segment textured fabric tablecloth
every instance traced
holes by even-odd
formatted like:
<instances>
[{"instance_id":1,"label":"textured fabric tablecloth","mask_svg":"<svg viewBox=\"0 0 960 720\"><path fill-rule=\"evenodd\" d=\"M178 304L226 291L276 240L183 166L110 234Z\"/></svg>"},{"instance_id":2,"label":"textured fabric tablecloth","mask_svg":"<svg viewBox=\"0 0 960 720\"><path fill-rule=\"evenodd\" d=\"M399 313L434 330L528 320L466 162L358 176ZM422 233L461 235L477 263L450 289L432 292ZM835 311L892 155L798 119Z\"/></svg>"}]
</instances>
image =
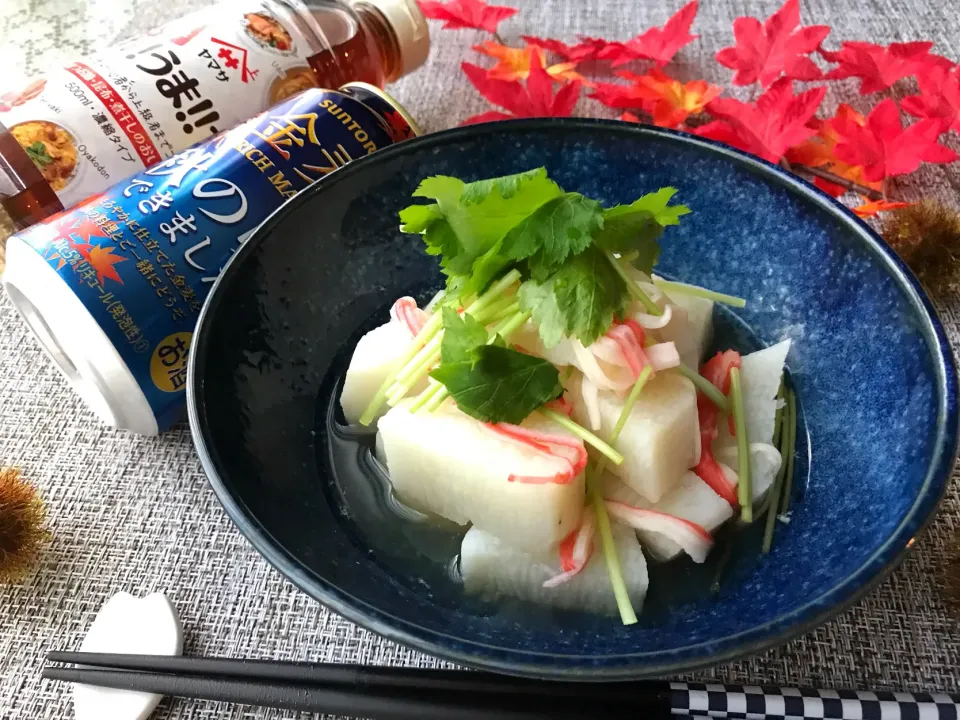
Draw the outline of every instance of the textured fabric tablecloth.
<instances>
[{"instance_id":1,"label":"textured fabric tablecloth","mask_svg":"<svg viewBox=\"0 0 960 720\"><path fill-rule=\"evenodd\" d=\"M205 480L185 426L151 439L103 428L77 398L37 346L5 297L0 298L0 464L18 464L46 497L54 539L36 573L20 587L0 587L0 720L72 717L70 694L65 686L39 681L43 654L50 649L75 648L101 604L114 592L166 592L182 614L188 653L433 666L437 661L386 641L338 617L298 591L256 554L226 517ZM936 521L898 571L858 605L816 631L773 651L699 675L725 680L840 687L960 691L960 622L948 612L941 585L951 543L960 530L960 491L954 481ZM93 51L112 40L147 29L207 2L203 0L3 0L0 4L0 63L4 83L35 76L50 63ZM803 0L803 22L832 24L834 46L841 38L881 42L931 39L945 56L960 58L960 21L954 0ZM513 0L522 13L500 26L508 42L525 33L573 40L577 34L626 38L651 25L660 25L681 4L680 0ZM432 24L434 44L428 65L391 89L429 131L445 128L486 107L458 70L462 59L479 61L469 46L483 37L475 31L444 31ZM768 16L779 4L778 0L702 0L694 30L702 37L680 53L680 72L693 76L703 67L709 80L728 85L731 73L712 61L714 52L732 41L731 21L738 15ZM156 716L180 719L293 717L292 713L193 702L164 701ZM956 204L960 167L926 169L913 179L913 190ZM951 298L937 299L955 348L960 344L960 306ZM824 110L843 100L859 103L853 81L832 89ZM584 99L577 114L610 115L600 105Z\"/></svg>"}]
</instances>

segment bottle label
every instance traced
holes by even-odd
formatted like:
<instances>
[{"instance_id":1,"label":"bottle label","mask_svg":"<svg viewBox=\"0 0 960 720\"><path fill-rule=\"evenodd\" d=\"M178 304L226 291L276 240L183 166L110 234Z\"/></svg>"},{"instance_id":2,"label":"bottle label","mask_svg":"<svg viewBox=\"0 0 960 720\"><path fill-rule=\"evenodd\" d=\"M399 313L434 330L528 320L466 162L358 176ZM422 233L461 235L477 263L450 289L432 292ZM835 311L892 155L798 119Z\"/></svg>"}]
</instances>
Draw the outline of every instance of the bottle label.
<instances>
[{"instance_id":1,"label":"bottle label","mask_svg":"<svg viewBox=\"0 0 960 720\"><path fill-rule=\"evenodd\" d=\"M317 85L307 60L313 53L290 5L272 0L242 0L212 7L177 20L150 34L96 54L93 58L58 68L22 92L0 98L0 122L11 131L66 207L223 130L236 125L298 92Z\"/></svg>"},{"instance_id":2,"label":"bottle label","mask_svg":"<svg viewBox=\"0 0 960 720\"><path fill-rule=\"evenodd\" d=\"M290 99L242 125L210 139L138 173L80 204L20 233L19 237L39 253L74 291L114 345L145 394L161 430L176 421L181 414L189 345L202 303L226 262L257 226L279 206L318 179L346 163L396 142L399 137L389 120L343 92L314 89Z\"/></svg>"}]
</instances>

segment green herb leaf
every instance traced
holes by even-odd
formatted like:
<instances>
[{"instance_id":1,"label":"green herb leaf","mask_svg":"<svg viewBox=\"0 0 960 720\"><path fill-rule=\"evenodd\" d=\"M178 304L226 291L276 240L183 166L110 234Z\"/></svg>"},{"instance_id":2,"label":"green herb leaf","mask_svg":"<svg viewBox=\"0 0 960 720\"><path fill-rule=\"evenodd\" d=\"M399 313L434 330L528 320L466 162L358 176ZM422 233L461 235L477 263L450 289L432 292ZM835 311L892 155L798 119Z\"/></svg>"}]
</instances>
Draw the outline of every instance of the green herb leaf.
<instances>
[{"instance_id":1,"label":"green herb leaf","mask_svg":"<svg viewBox=\"0 0 960 720\"><path fill-rule=\"evenodd\" d=\"M621 253L636 251L639 256L633 261L634 265L645 272L650 273L659 256L660 248L657 242L666 226L679 224L679 217L689 212L688 207L681 205L669 206L669 201L676 192L676 188L666 187L656 192L645 195L629 205L619 205L604 212L603 228L594 235L594 242L601 248L610 252Z\"/></svg>"},{"instance_id":2,"label":"green herb leaf","mask_svg":"<svg viewBox=\"0 0 960 720\"><path fill-rule=\"evenodd\" d=\"M557 369L545 360L496 345L483 345L470 350L471 360L442 364L431 372L431 376L446 387L462 412L484 422L519 424L531 413L545 403L559 396L562 392Z\"/></svg>"},{"instance_id":3,"label":"green herb leaf","mask_svg":"<svg viewBox=\"0 0 960 720\"><path fill-rule=\"evenodd\" d=\"M45 145L41 141L37 141L29 146L25 147L25 151L34 163L39 167L44 167L54 162L54 158L48 153Z\"/></svg>"},{"instance_id":4,"label":"green herb leaf","mask_svg":"<svg viewBox=\"0 0 960 720\"><path fill-rule=\"evenodd\" d=\"M443 364L472 361L470 351L475 348L486 344L488 337L487 329L470 315L465 314L461 316L452 308L445 305L442 310L444 333L441 345L441 360Z\"/></svg>"},{"instance_id":5,"label":"green herb leaf","mask_svg":"<svg viewBox=\"0 0 960 720\"><path fill-rule=\"evenodd\" d=\"M630 301L626 286L610 265L601 251L594 246L569 260L543 282L528 280L521 286L519 294L520 307L531 312L539 328L541 338L547 347L555 346L563 336L575 336L585 345L589 345L606 332L612 323L615 314L623 312Z\"/></svg>"},{"instance_id":6,"label":"green herb leaf","mask_svg":"<svg viewBox=\"0 0 960 720\"><path fill-rule=\"evenodd\" d=\"M418 234L423 233L437 220L441 219L443 216L437 203L429 205L412 205L400 211L399 215L401 223L400 228L402 232Z\"/></svg>"},{"instance_id":7,"label":"green herb leaf","mask_svg":"<svg viewBox=\"0 0 960 720\"><path fill-rule=\"evenodd\" d=\"M435 176L425 179L413 195L437 200L434 205L408 207L401 212L401 229L408 232L423 232L430 252L442 255L442 266L449 277L473 274L474 263L483 257L478 277L468 282L465 277L455 283L463 294L482 291L486 284L509 264L509 259L500 258L496 247L508 231L546 202L562 195L562 190L548 178L545 169L541 168L523 173L466 184L459 179L445 176ZM440 239L427 237L433 231Z\"/></svg>"},{"instance_id":8,"label":"green herb leaf","mask_svg":"<svg viewBox=\"0 0 960 720\"><path fill-rule=\"evenodd\" d=\"M604 225L603 209L599 202L589 199L578 193L566 193L543 204L508 232L504 238L502 252L512 260L521 260L535 256L537 265L543 268L552 268L564 262L568 256L577 255L591 245L593 235Z\"/></svg>"}]
</instances>

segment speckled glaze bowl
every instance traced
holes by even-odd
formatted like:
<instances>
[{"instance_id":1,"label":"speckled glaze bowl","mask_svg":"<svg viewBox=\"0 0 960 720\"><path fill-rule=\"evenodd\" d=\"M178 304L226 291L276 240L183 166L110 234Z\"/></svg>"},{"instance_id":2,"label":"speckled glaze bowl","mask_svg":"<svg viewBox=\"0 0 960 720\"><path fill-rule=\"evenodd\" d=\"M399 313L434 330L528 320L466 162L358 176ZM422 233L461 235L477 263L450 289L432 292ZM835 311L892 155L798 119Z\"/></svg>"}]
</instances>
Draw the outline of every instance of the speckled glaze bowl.
<instances>
[{"instance_id":1,"label":"speckled glaze bowl","mask_svg":"<svg viewBox=\"0 0 960 720\"><path fill-rule=\"evenodd\" d=\"M476 667L550 678L624 679L678 672L753 653L815 627L858 598L894 567L936 508L955 455L957 440L957 387L953 362L940 324L916 281L878 237L844 208L809 185L756 158L688 135L614 122L566 119L522 121L450 130L398 145L346 166L295 198L265 223L230 262L204 308L191 355L188 396L192 433L212 486L239 529L278 570L309 594L348 618L402 644ZM638 626L623 628L617 619L548 611L520 604L491 605L464 596L438 557L424 557L444 544L414 543L402 524L380 533L363 514L372 489L347 489L332 468L341 438L331 411L338 378L360 333L384 321L391 300L408 293L424 296L441 283L436 261L424 253L419 238L399 233L397 215L423 177L441 173L471 180L516 172L543 165L563 187L615 205L669 184L694 211L664 238L660 273L748 298L746 310L717 314L720 340L744 349L790 337L795 341L788 362L801 407L796 489L790 522L779 527L772 554L758 556L756 533L738 534L718 593L703 591L714 568L683 564L653 571L650 596Z\"/></svg>"}]
</instances>

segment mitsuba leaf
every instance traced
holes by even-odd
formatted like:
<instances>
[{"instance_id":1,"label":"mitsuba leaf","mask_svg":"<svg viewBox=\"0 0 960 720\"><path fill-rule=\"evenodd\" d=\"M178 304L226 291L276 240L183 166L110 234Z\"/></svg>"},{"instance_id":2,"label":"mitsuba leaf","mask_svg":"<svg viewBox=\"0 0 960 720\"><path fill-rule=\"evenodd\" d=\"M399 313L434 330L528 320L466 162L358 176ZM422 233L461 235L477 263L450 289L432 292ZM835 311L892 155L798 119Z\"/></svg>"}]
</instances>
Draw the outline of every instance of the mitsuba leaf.
<instances>
[{"instance_id":1,"label":"mitsuba leaf","mask_svg":"<svg viewBox=\"0 0 960 720\"><path fill-rule=\"evenodd\" d=\"M555 346L563 336L576 336L585 346L591 344L608 330L616 314L622 312L629 303L629 296L622 280L611 267L603 252L594 246L574 258L570 259L544 281L528 280L520 287L519 298L521 308L530 311L539 327L541 338L547 347Z\"/></svg>"},{"instance_id":2,"label":"mitsuba leaf","mask_svg":"<svg viewBox=\"0 0 960 720\"><path fill-rule=\"evenodd\" d=\"M521 260L536 256L538 265L549 268L561 264L570 256L578 254L591 245L593 235L603 227L604 211L599 202L589 199L578 193L566 193L543 204L506 234L501 252L512 260Z\"/></svg>"},{"instance_id":3,"label":"mitsuba leaf","mask_svg":"<svg viewBox=\"0 0 960 720\"><path fill-rule=\"evenodd\" d=\"M654 193L647 194L629 205L619 205L604 212L604 224L602 229L594 235L594 243L603 250L623 254L634 252L638 254L633 263L644 272L650 273L659 256L660 248L657 241L662 234L664 227L679 224L679 217L690 212L685 205L669 205L669 201L676 192L676 188L666 187Z\"/></svg>"},{"instance_id":4,"label":"mitsuba leaf","mask_svg":"<svg viewBox=\"0 0 960 720\"><path fill-rule=\"evenodd\" d=\"M431 376L446 387L462 412L483 422L520 424L531 412L563 393L557 369L548 361L494 344L476 347L469 351L471 359L452 363L443 363L431 372Z\"/></svg>"},{"instance_id":5,"label":"mitsuba leaf","mask_svg":"<svg viewBox=\"0 0 960 720\"><path fill-rule=\"evenodd\" d=\"M467 314L460 315L452 307L446 306L441 309L444 329L444 333L441 345L441 362L445 364L467 361L472 361L471 351L475 348L486 344L488 337L488 333L484 326L471 316Z\"/></svg>"}]
</instances>

